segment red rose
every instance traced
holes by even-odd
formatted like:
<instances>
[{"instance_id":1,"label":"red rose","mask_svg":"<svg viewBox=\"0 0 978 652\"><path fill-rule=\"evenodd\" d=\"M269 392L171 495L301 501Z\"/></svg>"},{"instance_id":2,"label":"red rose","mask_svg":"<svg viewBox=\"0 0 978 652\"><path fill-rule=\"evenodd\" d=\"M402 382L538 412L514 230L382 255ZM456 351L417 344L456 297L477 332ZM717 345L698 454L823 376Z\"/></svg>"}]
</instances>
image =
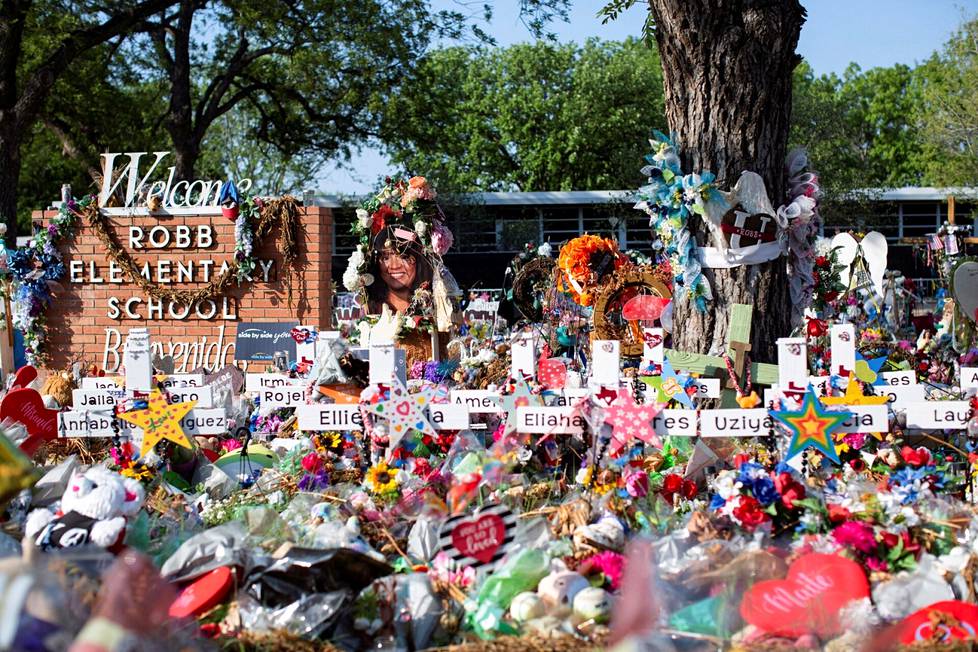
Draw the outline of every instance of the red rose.
<instances>
[{"instance_id":1,"label":"red rose","mask_svg":"<svg viewBox=\"0 0 978 652\"><path fill-rule=\"evenodd\" d=\"M748 530L753 530L768 519L768 515L763 511L759 502L754 498L750 496L741 496L738 505L732 512L734 517Z\"/></svg>"},{"instance_id":2,"label":"red rose","mask_svg":"<svg viewBox=\"0 0 978 652\"><path fill-rule=\"evenodd\" d=\"M389 220L398 218L400 214L396 212L389 206L385 204L372 214L371 234L375 235L385 228Z\"/></svg>"},{"instance_id":3,"label":"red rose","mask_svg":"<svg viewBox=\"0 0 978 652\"><path fill-rule=\"evenodd\" d=\"M818 256L815 260L815 265L818 267L828 267L828 259L824 256Z\"/></svg>"},{"instance_id":4,"label":"red rose","mask_svg":"<svg viewBox=\"0 0 978 652\"><path fill-rule=\"evenodd\" d=\"M903 531L899 535L888 532L882 532L882 543L888 548L894 548L902 541L903 551L916 554L921 549L920 545L912 540L908 531Z\"/></svg>"},{"instance_id":5,"label":"red rose","mask_svg":"<svg viewBox=\"0 0 978 652\"><path fill-rule=\"evenodd\" d=\"M667 502L672 503L674 495L681 492L683 487L683 479L677 474L669 474L664 477L663 485L659 492Z\"/></svg>"},{"instance_id":6,"label":"red rose","mask_svg":"<svg viewBox=\"0 0 978 652\"><path fill-rule=\"evenodd\" d=\"M807 332L809 337L819 337L825 335L827 331L827 327L824 321L817 319L809 319L807 322Z\"/></svg>"},{"instance_id":7,"label":"red rose","mask_svg":"<svg viewBox=\"0 0 978 652\"><path fill-rule=\"evenodd\" d=\"M903 446L901 450L901 457L910 465L916 467L928 465L931 461L931 455L928 449L922 446L915 449L908 446Z\"/></svg>"},{"instance_id":8,"label":"red rose","mask_svg":"<svg viewBox=\"0 0 978 652\"><path fill-rule=\"evenodd\" d=\"M794 501L804 499L806 495L805 486L794 480L788 472L779 473L775 478L775 488L781 496L782 503L787 509L791 510L795 508Z\"/></svg>"},{"instance_id":9,"label":"red rose","mask_svg":"<svg viewBox=\"0 0 978 652\"><path fill-rule=\"evenodd\" d=\"M828 516L831 523L836 524L844 522L850 518L851 514L848 509L840 505L832 503L828 503L827 505Z\"/></svg>"},{"instance_id":10,"label":"red rose","mask_svg":"<svg viewBox=\"0 0 978 652\"><path fill-rule=\"evenodd\" d=\"M825 294L825 301L830 302L835 301L839 295L839 291L831 291Z\"/></svg>"}]
</instances>

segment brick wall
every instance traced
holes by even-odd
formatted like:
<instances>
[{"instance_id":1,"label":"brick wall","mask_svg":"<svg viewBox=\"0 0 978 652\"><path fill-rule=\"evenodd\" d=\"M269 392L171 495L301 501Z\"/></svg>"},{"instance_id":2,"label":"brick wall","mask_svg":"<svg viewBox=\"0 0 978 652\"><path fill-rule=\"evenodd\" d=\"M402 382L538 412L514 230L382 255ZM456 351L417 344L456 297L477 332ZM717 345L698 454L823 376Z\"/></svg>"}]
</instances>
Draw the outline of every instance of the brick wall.
<instances>
[{"instance_id":1,"label":"brick wall","mask_svg":"<svg viewBox=\"0 0 978 652\"><path fill-rule=\"evenodd\" d=\"M331 272L332 214L328 207L301 207L305 233L299 248L299 273L293 285L293 306L287 306L277 227L254 251L258 260L272 260L268 281L264 281L261 266L256 271L256 281L233 287L227 296L232 319L223 319L223 297L215 297L216 315L211 319L201 319L193 310L185 320L170 317L167 302L163 302L163 317L149 313L145 293L121 274L122 283L111 283L109 261L100 240L87 224L81 224L72 242L61 246L68 272L48 314L48 336L49 368L62 369L79 360L113 369L112 347L118 342L119 360L129 327L149 327L153 344L162 344L162 355L174 354L177 372L189 371L202 361L208 367L233 361L233 346L239 321L297 322L329 327L332 309L330 290ZM170 276L176 279L178 263L195 262L194 282L162 284L176 289L192 289L205 283L199 261L213 260L212 277L220 272L222 262L234 259L234 223L219 215L195 216L110 216L118 241L129 251L140 268L150 262L153 282L157 282L158 260L172 261ZM163 226L173 235L178 225L191 226L191 249L178 248L173 240L164 248L150 248L134 250L129 247L129 225L141 226L147 235L152 227ZM211 225L214 243L203 249L196 248L196 226ZM144 300L129 307L142 318L130 319L125 312L126 301L134 296ZM118 297L119 317L110 316L109 297ZM34 221L45 221L54 215L51 211L34 213ZM90 266L94 263L100 282L93 282ZM206 317L212 308L205 303L200 310ZM71 261L81 261L82 272L73 266Z\"/></svg>"}]
</instances>

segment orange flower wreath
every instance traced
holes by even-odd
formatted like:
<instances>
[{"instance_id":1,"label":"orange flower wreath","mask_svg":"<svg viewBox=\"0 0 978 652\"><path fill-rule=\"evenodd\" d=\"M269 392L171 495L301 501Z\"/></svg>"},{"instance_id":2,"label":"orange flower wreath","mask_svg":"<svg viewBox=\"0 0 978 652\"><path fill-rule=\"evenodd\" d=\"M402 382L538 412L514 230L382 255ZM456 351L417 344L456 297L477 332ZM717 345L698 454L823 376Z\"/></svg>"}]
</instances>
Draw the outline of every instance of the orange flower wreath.
<instances>
[{"instance_id":1,"label":"orange flower wreath","mask_svg":"<svg viewBox=\"0 0 978 652\"><path fill-rule=\"evenodd\" d=\"M628 264L627 258L621 254L615 241L597 236L585 234L571 240L562 246L558 257L557 264L562 273L558 278L558 289L570 295L579 306L590 306L594 300L593 292L600 283L602 277Z\"/></svg>"}]
</instances>

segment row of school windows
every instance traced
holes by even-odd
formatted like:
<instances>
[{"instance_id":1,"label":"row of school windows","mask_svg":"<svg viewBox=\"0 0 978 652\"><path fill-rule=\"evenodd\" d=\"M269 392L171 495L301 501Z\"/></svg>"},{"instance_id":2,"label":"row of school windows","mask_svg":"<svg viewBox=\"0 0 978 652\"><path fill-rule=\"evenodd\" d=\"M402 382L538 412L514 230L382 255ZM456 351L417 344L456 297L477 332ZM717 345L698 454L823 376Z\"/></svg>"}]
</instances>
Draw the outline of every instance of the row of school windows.
<instances>
[{"instance_id":1,"label":"row of school windows","mask_svg":"<svg viewBox=\"0 0 978 652\"><path fill-rule=\"evenodd\" d=\"M449 227L453 230L455 243L453 249L454 253L517 252L527 243L550 242L557 245L582 233L587 233L615 237L622 249L635 248L644 250L649 247L651 236L647 218L628 204L604 204L547 206L471 206L449 212ZM823 228L823 234L830 237L841 231L880 231L893 243L909 238L920 238L936 231L948 219L946 203L924 202L875 203L855 216L847 216L845 220L830 220ZM352 209L336 209L333 253L342 254L351 252L355 241L347 226L354 219ZM958 202L955 212L956 224L967 225L970 235L978 235L972 214L976 207Z\"/></svg>"}]
</instances>

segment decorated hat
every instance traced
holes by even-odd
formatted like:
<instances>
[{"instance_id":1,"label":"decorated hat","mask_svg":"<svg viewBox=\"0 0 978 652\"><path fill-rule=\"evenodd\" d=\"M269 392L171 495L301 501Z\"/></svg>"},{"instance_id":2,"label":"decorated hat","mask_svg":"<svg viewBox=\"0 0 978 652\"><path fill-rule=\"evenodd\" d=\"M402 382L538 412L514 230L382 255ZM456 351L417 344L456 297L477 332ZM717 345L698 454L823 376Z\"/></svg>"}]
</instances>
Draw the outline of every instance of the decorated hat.
<instances>
[{"instance_id":1,"label":"decorated hat","mask_svg":"<svg viewBox=\"0 0 978 652\"><path fill-rule=\"evenodd\" d=\"M437 193L424 177L416 176L406 180L394 180L388 177L383 188L377 194L363 202L357 210L352 230L358 241L343 276L343 283L347 290L358 293L362 299L367 300L368 290L377 280L371 271L379 253L385 249L393 249L401 253L410 252L427 263L433 271L432 290L434 297L436 320L440 331L449 328L457 308L454 304L461 293L456 283L442 262L442 256L452 247L454 236L445 223L446 217L436 200Z\"/></svg>"},{"instance_id":2,"label":"decorated hat","mask_svg":"<svg viewBox=\"0 0 978 652\"><path fill-rule=\"evenodd\" d=\"M437 194L424 177L416 176L406 181L387 178L380 192L363 202L357 210L352 230L359 242L349 259L347 269L343 276L343 283L347 290L361 293L376 280L370 272L372 258L377 255L379 248L392 248L402 251L408 249L419 252L432 263L440 263L440 258L453 245L453 235L445 224L445 215L436 202Z\"/></svg>"}]
</instances>

